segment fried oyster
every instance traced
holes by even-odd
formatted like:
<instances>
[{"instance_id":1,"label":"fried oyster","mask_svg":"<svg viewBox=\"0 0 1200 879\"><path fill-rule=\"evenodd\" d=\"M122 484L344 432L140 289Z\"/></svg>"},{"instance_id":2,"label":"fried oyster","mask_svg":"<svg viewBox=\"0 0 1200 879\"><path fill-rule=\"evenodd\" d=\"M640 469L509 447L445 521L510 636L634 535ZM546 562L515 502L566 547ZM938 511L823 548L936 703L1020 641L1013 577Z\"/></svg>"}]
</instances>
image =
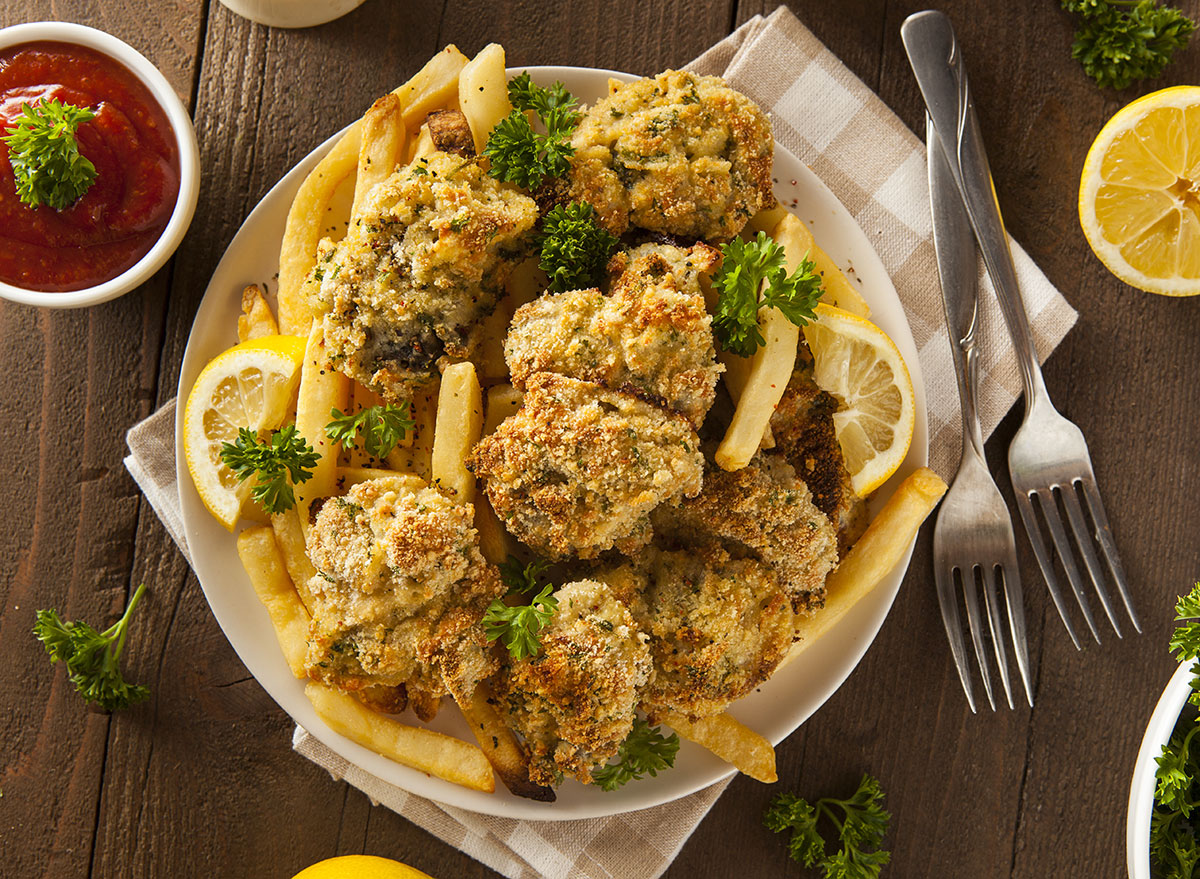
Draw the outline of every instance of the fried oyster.
<instances>
[{"instance_id":1,"label":"fried oyster","mask_svg":"<svg viewBox=\"0 0 1200 879\"><path fill-rule=\"evenodd\" d=\"M528 380L522 408L476 446L472 466L484 485L490 503L510 532L540 554L555 559L576 556L587 560L614 546L627 554L647 544L651 538L650 512L662 504L672 505L700 490L704 463L696 433L684 417L672 414L629 395L611 391L594 384L549 373L537 373Z\"/></svg>"},{"instance_id":2,"label":"fried oyster","mask_svg":"<svg viewBox=\"0 0 1200 879\"><path fill-rule=\"evenodd\" d=\"M318 573L308 583L314 600L306 665L310 677L352 692L404 685L410 702L420 715L433 716L438 699L447 692L466 699L478 683L494 673L498 664L480 621L490 601L504 592L497 570L483 559L473 525L473 506L453 502L433 488L414 489L406 478L383 478L354 485L345 496L328 499L321 508L308 538L309 556Z\"/></svg>"},{"instance_id":3,"label":"fried oyster","mask_svg":"<svg viewBox=\"0 0 1200 879\"><path fill-rule=\"evenodd\" d=\"M756 211L772 203L772 171L773 143L769 119L753 101L730 88L720 78L672 70L619 86L587 112L571 139L574 150L569 186L570 198L590 202L609 231L618 236L631 226L688 239L721 242L733 238Z\"/></svg>"},{"instance_id":4,"label":"fried oyster","mask_svg":"<svg viewBox=\"0 0 1200 879\"><path fill-rule=\"evenodd\" d=\"M610 263L610 291L607 296L598 289L578 290L543 296L517 310L505 342L505 355L514 385L522 389L530 376L540 372L553 372L631 394L684 415L698 429L714 400L716 383L722 368L717 362L710 318L700 286L699 276L712 272L720 262L719 251L702 243L690 248L650 244L616 255Z\"/></svg>"},{"instance_id":5,"label":"fried oyster","mask_svg":"<svg viewBox=\"0 0 1200 879\"><path fill-rule=\"evenodd\" d=\"M429 383L448 359L470 359L481 342L482 319L494 310L512 267L528 254L538 213L535 201L521 192L488 176L479 159L438 152L401 169L373 189L362 212L340 243L323 242L307 288L323 321L328 359L333 366L389 399L405 398L413 387Z\"/></svg>"},{"instance_id":6,"label":"fried oyster","mask_svg":"<svg viewBox=\"0 0 1200 879\"><path fill-rule=\"evenodd\" d=\"M492 687L513 729L521 734L530 752L530 780L537 784L557 785L565 773L589 784L592 770L614 756L632 728L641 690L653 672L645 635L639 632L630 614L605 584L585 580L564 585L554 595L559 604L552 620L539 632L542 648L536 656L508 663Z\"/></svg>"}]
</instances>

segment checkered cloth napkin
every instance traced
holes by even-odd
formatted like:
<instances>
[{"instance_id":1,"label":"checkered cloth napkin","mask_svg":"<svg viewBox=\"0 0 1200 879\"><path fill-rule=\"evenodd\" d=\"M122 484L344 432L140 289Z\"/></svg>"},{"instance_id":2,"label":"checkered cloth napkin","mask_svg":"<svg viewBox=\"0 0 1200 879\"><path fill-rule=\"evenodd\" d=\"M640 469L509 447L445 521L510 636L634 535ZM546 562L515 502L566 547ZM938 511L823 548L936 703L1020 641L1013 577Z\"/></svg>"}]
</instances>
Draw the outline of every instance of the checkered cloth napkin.
<instances>
[{"instance_id":1,"label":"checkered cloth napkin","mask_svg":"<svg viewBox=\"0 0 1200 879\"><path fill-rule=\"evenodd\" d=\"M957 393L936 270L923 146L916 136L784 7L767 18L755 17L688 66L696 72L720 75L771 113L776 140L810 166L836 194L872 240L899 293L915 336L926 385L932 467L946 477L956 468L960 435ZM729 782L725 781L660 807L607 818L558 822L523 821L479 815L426 800L388 784L355 767L297 727L293 737L294 750L430 832L511 879L558 877L652 879L661 875ZM186 557L188 552L183 532L175 469L174 400L129 432L127 466ZM982 336L980 340L980 411L987 435L1015 402L1022 386L990 284L981 270ZM1075 312L1015 243L1013 252L1037 347L1045 358L1075 322Z\"/></svg>"}]
</instances>

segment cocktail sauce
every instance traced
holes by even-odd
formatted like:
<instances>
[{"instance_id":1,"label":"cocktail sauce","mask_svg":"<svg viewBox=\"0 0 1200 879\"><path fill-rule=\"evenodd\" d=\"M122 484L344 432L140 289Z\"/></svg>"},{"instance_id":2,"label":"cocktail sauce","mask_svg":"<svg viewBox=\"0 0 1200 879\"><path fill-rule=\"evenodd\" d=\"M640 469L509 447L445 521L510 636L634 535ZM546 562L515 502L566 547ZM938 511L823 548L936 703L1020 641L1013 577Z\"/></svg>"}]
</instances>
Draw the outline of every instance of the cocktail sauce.
<instances>
[{"instance_id":1,"label":"cocktail sauce","mask_svg":"<svg viewBox=\"0 0 1200 879\"><path fill-rule=\"evenodd\" d=\"M94 118L78 126L76 137L80 153L94 164L98 175L90 188L75 204L59 212L45 205L33 208L19 201L7 146L0 141L0 281L35 291L71 291L93 286L123 273L151 249L169 220L179 192L179 157L174 134L166 115L144 84L126 67L108 56L85 47L61 42L32 42L0 50L0 134L6 134L25 104L54 99L93 110Z\"/></svg>"}]
</instances>

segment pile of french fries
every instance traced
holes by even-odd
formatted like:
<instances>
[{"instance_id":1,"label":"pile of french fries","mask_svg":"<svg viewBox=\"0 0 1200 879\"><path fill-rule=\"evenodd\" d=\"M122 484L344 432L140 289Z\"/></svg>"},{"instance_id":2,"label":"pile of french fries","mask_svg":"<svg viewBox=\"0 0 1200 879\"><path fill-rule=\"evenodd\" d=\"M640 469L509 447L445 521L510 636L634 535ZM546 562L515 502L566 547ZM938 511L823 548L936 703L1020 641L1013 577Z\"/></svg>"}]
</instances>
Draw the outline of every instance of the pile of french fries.
<instances>
[{"instance_id":1,"label":"pile of french fries","mask_svg":"<svg viewBox=\"0 0 1200 879\"><path fill-rule=\"evenodd\" d=\"M298 189L287 218L278 275L278 323L261 291L247 287L238 321L239 341L280 332L308 340L295 410L296 427L320 457L311 479L296 487L296 507L240 531L236 548L255 591L269 615L288 666L302 680L313 601L307 585L316 572L305 551L312 504L365 480L386 477L405 481L414 490L432 484L461 503L473 503L483 556L495 564L507 559L511 539L477 487L467 462L475 444L521 406L521 392L509 385L501 345L514 309L538 293L536 261L520 265L508 283L509 295L492 316L487 346L478 364L463 362L446 367L438 384L409 401L416 428L384 461L372 460L362 448L341 449L323 433L332 409L359 411L381 402L375 394L326 366L322 320L305 288L336 209L337 192L354 191L346 224L354 223L372 188L400 166L434 151L434 138L424 120L433 110L460 110L468 119L476 150L481 151L493 126L510 113L503 47L492 43L470 61L452 45L439 52L408 82L376 101L314 168ZM477 746L379 713L346 693L310 681L305 690L318 714L332 730L401 764L477 791L494 792L496 775L517 795L552 801L554 793L529 782L526 753L481 687L458 704L477 741ZM907 478L828 581L827 608L809 621L795 652L802 650L870 592L897 563L946 486L924 468ZM766 343L751 359L721 354L736 412L716 459L726 470L744 466L759 448L773 445L768 424L791 375L797 353L798 329L773 308L759 314ZM727 714L697 720L674 714L665 719L681 736L701 745L750 776L767 783L777 780L773 745ZM825 277L826 301L866 317L866 303L796 217L777 206L754 217L747 232L768 231L785 249L790 272L807 254Z\"/></svg>"}]
</instances>

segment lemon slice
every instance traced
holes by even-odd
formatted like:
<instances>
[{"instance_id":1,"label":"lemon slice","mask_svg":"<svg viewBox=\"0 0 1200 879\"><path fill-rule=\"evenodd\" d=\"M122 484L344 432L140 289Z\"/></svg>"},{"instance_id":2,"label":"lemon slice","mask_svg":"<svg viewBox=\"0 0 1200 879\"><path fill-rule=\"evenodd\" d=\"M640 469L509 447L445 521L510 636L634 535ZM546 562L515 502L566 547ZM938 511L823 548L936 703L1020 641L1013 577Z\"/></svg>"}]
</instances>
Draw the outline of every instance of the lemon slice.
<instances>
[{"instance_id":1,"label":"lemon slice","mask_svg":"<svg viewBox=\"0 0 1200 879\"><path fill-rule=\"evenodd\" d=\"M222 443L235 441L241 426L254 431L271 430L281 427L299 380L306 342L299 337L277 335L251 340L224 351L204 367L193 386L186 403L183 438L187 467L202 501L211 514L229 530L233 530L252 488L252 480L240 482L220 458Z\"/></svg>"},{"instance_id":2,"label":"lemon slice","mask_svg":"<svg viewBox=\"0 0 1200 879\"><path fill-rule=\"evenodd\" d=\"M428 875L404 864L390 859L365 855L346 855L323 860L301 871L292 879L431 879Z\"/></svg>"},{"instance_id":3,"label":"lemon slice","mask_svg":"<svg viewBox=\"0 0 1200 879\"><path fill-rule=\"evenodd\" d=\"M833 418L835 432L849 473L853 490L860 496L866 496L880 486L898 469L910 446L915 426L914 394L909 372L897 347L879 327L865 319L827 304L819 304L816 309L817 320L802 329L814 359L814 380L819 387L835 397L840 405Z\"/></svg>"},{"instance_id":4,"label":"lemon slice","mask_svg":"<svg viewBox=\"0 0 1200 879\"><path fill-rule=\"evenodd\" d=\"M1080 221L1090 247L1113 274L1130 285L1154 293L1176 296L1200 294L1200 86L1180 86L1148 94L1119 110L1102 129L1089 150L1081 176L1079 200Z\"/></svg>"}]
</instances>

